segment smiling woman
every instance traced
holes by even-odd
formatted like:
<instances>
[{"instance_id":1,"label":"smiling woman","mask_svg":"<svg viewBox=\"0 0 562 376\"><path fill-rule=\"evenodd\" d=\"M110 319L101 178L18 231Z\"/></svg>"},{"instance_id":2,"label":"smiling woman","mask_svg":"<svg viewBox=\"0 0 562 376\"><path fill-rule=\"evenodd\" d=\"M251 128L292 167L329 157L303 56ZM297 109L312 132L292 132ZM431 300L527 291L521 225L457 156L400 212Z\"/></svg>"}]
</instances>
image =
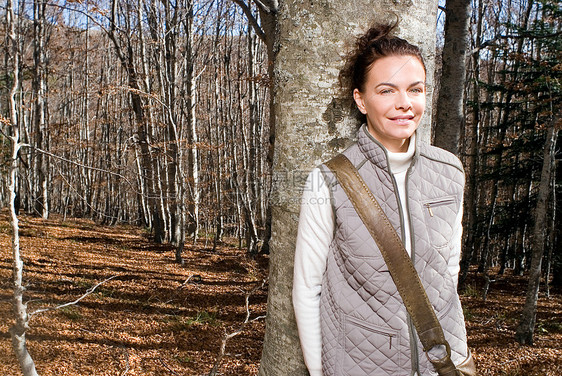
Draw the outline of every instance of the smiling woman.
<instances>
[{"instance_id":1,"label":"smiling woman","mask_svg":"<svg viewBox=\"0 0 562 376\"><path fill-rule=\"evenodd\" d=\"M388 150L392 152L404 152L408 149L409 139L417 128L425 109L425 70L420 60L412 56L386 56L374 62L368 72L366 82L363 89L355 88L353 92L354 99L360 112L366 116L368 131Z\"/></svg>"},{"instance_id":2,"label":"smiling woman","mask_svg":"<svg viewBox=\"0 0 562 376\"><path fill-rule=\"evenodd\" d=\"M348 56L340 78L350 102L354 103L364 122L358 132L357 141L340 155L310 172L302 200L295 256L293 300L304 358L311 376L436 375L436 369L429 359L446 359L458 365L469 358L464 319L456 290L459 268L464 173L460 161L450 153L421 142L416 134L426 103L426 71L419 48L391 34L396 25L382 25L373 27L357 40L354 48ZM403 302L403 290L396 287L396 269L386 262L387 246L380 248L379 244L388 244L394 231L417 272L436 316L445 338L438 345L422 346L417 324ZM358 175L366 195L372 200L362 207L357 204L359 193L347 189L343 175ZM388 239L373 239L371 228L386 226L383 218L385 214L391 228ZM366 219L365 212L375 212L375 199L384 212L377 223ZM337 174L331 169L341 159L351 162ZM399 278L410 278L405 273Z\"/></svg>"}]
</instances>

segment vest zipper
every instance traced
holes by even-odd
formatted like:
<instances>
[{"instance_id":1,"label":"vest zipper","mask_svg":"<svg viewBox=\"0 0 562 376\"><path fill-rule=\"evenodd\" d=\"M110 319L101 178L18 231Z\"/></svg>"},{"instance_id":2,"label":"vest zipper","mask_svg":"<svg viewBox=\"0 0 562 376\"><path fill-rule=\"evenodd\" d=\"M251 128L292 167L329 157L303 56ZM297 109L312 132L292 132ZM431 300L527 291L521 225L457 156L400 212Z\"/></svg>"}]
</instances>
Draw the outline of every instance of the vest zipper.
<instances>
[{"instance_id":1,"label":"vest zipper","mask_svg":"<svg viewBox=\"0 0 562 376\"><path fill-rule=\"evenodd\" d=\"M411 359L412 365L412 375L420 375L419 364L419 353L417 343L417 338L415 329L411 318L408 313L408 324L410 336ZM408 216L408 223L410 231L410 238L411 256L412 262L415 266L415 236L411 218L410 214L409 203L409 191L408 186L409 178L412 168L414 160L406 172L405 181L405 189L406 195L405 199L406 205L406 210L404 214Z\"/></svg>"},{"instance_id":2,"label":"vest zipper","mask_svg":"<svg viewBox=\"0 0 562 376\"><path fill-rule=\"evenodd\" d=\"M444 199L436 201L424 203L424 205L428 210L430 216L432 217L434 216L433 212L432 207L435 207L444 205L456 202L454 198L450 198L448 199Z\"/></svg>"}]
</instances>

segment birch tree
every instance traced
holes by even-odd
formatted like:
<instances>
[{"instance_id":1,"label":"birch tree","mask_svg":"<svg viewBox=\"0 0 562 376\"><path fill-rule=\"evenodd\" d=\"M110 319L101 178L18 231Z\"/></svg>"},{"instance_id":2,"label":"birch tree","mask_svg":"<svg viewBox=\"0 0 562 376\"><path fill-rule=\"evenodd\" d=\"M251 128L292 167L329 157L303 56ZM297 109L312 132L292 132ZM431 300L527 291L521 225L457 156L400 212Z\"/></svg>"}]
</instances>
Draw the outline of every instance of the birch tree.
<instances>
[{"instance_id":1,"label":"birch tree","mask_svg":"<svg viewBox=\"0 0 562 376\"><path fill-rule=\"evenodd\" d=\"M34 0L33 4L34 18L34 28L33 51L34 57L33 84L34 100L33 104L34 108L34 124L35 144L37 148L44 148L47 142L46 125L46 79L47 70L46 27L45 17L47 0ZM41 153L35 153L34 160L34 181L36 185L35 192L35 211L46 220L49 216L48 199L48 169L46 165L47 161Z\"/></svg>"},{"instance_id":2,"label":"birch tree","mask_svg":"<svg viewBox=\"0 0 562 376\"><path fill-rule=\"evenodd\" d=\"M9 329L12 340L12 345L22 372L26 376L37 376L37 371L26 344L26 332L28 328L28 320L27 305L24 301L23 268L23 262L20 250L18 218L16 212L16 178L18 167L19 152L21 148L19 122L16 106L16 96L20 88L19 76L20 56L19 45L15 29L15 15L12 0L7 0L6 12L7 40L11 54L12 83L9 95L10 129L10 138L11 152L9 176L9 190L10 220L12 232L13 283L13 310L15 318L15 324Z\"/></svg>"}]
</instances>

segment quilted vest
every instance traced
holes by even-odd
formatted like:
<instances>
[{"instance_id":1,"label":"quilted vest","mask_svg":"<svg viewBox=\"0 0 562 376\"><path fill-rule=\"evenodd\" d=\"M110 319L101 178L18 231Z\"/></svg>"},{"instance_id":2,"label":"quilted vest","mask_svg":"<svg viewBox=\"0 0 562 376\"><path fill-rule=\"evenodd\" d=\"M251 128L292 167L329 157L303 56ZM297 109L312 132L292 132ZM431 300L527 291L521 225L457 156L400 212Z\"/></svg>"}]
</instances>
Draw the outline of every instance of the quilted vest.
<instances>
[{"instance_id":1,"label":"quilted vest","mask_svg":"<svg viewBox=\"0 0 562 376\"><path fill-rule=\"evenodd\" d=\"M377 245L360 219L347 196L328 168L322 164L325 181L330 187L335 218L335 227L322 284L320 311L322 342L322 363L324 376L366 376L437 375L426 357L410 319ZM453 278L448 271L448 261L451 250L449 242L453 232L453 225L461 207L465 173L460 162L453 154L418 141L415 153L406 178L407 208L401 207L395 180L388 167L386 150L367 131L364 125L359 131L358 141L343 152L357 169L380 204L399 235L404 240L402 209L410 220L412 259L452 350L452 361L457 364L467 357L466 331L463 314Z\"/></svg>"}]
</instances>

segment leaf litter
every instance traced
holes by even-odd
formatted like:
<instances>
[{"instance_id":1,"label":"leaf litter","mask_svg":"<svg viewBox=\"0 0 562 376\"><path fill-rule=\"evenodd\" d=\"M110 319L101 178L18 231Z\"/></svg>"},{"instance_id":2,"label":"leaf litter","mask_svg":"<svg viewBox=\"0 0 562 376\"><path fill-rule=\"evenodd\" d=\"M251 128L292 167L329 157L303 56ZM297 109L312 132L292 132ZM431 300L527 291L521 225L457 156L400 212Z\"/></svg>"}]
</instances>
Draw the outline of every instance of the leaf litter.
<instances>
[{"instance_id":1,"label":"leaf litter","mask_svg":"<svg viewBox=\"0 0 562 376\"><path fill-rule=\"evenodd\" d=\"M257 375L265 329L263 317L266 311L267 287L258 288L267 277L267 256L251 259L235 246L237 239L229 239L212 252L212 240L199 239L196 245L186 244L183 254L185 261L183 266L175 263L173 246L152 243L144 230L131 226L102 226L88 220L76 219L65 221L55 215L46 220L23 215L20 219L22 255L24 259L24 278L29 311L54 307L76 300L103 280L112 277L77 304L33 315L27 337L29 349L40 375L187 375L200 376L208 374L217 360L224 334L237 331L246 318L245 296L252 291L249 300L250 319L239 335L229 339L219 369L219 375ZM562 376L562 290L552 288L550 298L540 295L534 346L520 346L514 341L515 330L525 297L526 278L507 274L496 278L485 302L481 297L482 281L471 271L466 291L461 297L466 318L469 343L482 376ZM13 321L11 310L11 265L10 228L6 211L0 214L0 245L4 253L0 263L0 374L8 376L22 375L12 350L8 330Z\"/></svg>"}]
</instances>

